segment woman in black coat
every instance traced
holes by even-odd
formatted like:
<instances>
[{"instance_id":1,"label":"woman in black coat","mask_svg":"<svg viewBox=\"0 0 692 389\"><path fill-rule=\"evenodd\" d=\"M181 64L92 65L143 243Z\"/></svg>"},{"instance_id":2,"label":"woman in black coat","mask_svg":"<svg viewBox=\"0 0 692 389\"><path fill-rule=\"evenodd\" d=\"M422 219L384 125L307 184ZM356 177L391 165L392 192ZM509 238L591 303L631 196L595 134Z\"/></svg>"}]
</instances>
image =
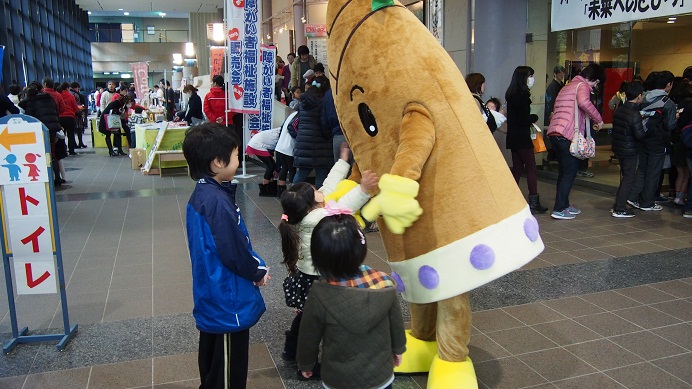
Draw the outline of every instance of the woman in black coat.
<instances>
[{"instance_id":1,"label":"woman in black coat","mask_svg":"<svg viewBox=\"0 0 692 389\"><path fill-rule=\"evenodd\" d=\"M62 129L59 119L58 107L54 99L49 94L40 92L42 88L41 84L33 81L25 90L26 97L18 104L24 111L24 113L37 119L41 122L48 128L51 147L51 157L53 161L54 185L59 187L64 181L60 174L60 160L67 157L67 148L64 139L59 139L57 135Z\"/></svg>"},{"instance_id":2,"label":"woman in black coat","mask_svg":"<svg viewBox=\"0 0 692 389\"><path fill-rule=\"evenodd\" d=\"M122 149L122 137L120 131L110 131L107 129L105 115L112 114L121 116L122 127L129 139L130 130L125 119L122 119L126 111L133 103L132 98L126 95L122 96L120 98L109 103L103 111L99 121L99 131L105 135L105 141L108 148L110 156L127 155ZM111 134L114 134L114 141L111 143ZM113 143L117 149L117 153L113 147Z\"/></svg>"},{"instance_id":3,"label":"woman in black coat","mask_svg":"<svg viewBox=\"0 0 692 389\"><path fill-rule=\"evenodd\" d=\"M531 127L532 123L530 117L531 113L530 109L531 103L530 90L534 82L534 70L527 66L519 66L515 70L505 96L507 103L507 125L506 148L511 150L512 160L512 173L518 185L524 169L526 169L529 194L529 205L532 213L545 213L548 209L540 204L537 188L537 171L531 134Z\"/></svg>"},{"instance_id":4,"label":"woman in black coat","mask_svg":"<svg viewBox=\"0 0 692 389\"><path fill-rule=\"evenodd\" d=\"M187 109L176 113L176 120L184 120L190 125L194 125L201 124L204 120L202 102L200 97L197 93L198 90L192 85L187 84L183 89L183 93L188 95Z\"/></svg>"},{"instance_id":5,"label":"woman in black coat","mask_svg":"<svg viewBox=\"0 0 692 389\"><path fill-rule=\"evenodd\" d=\"M334 163L331 129L323 129L321 118L324 93L331 88L327 77L319 76L313 80L308 90L301 95L301 109L299 113L299 127L294 150L294 165L297 169L293 182L295 183L304 182L311 171L315 169L315 187L320 188Z\"/></svg>"}]
</instances>

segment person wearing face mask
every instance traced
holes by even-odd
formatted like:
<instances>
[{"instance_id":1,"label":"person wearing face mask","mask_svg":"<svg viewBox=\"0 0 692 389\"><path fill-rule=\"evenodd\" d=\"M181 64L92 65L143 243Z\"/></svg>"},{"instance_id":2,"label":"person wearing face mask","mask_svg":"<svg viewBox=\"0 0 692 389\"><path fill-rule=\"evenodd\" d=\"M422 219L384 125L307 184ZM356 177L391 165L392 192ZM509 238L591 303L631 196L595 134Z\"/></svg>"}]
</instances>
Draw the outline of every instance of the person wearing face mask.
<instances>
[{"instance_id":1,"label":"person wearing face mask","mask_svg":"<svg viewBox=\"0 0 692 389\"><path fill-rule=\"evenodd\" d=\"M548 209L541 204L537 190L537 171L534 153L534 148L531 137L531 130L532 122L530 117L531 113L530 107L531 99L530 89L534 84L534 70L527 66L518 66L515 70L505 96L507 103L507 125L506 148L511 150L512 162L511 170L517 185L525 169L526 171L528 188L529 192L528 201L531 213L545 213Z\"/></svg>"},{"instance_id":2,"label":"person wearing face mask","mask_svg":"<svg viewBox=\"0 0 692 389\"><path fill-rule=\"evenodd\" d=\"M110 114L115 114L123 116L127 109L131 107L134 102L131 97L126 95L108 104L102 112L99 122L99 131L105 135L105 141L108 148L110 156L127 155L122 149L122 137L120 131L108 131L106 124L105 115ZM130 129L124 120L122 123L122 128L129 140L130 133ZM115 135L114 136L113 142L111 142L111 134ZM113 149L115 145L116 150Z\"/></svg>"},{"instance_id":3,"label":"person wearing face mask","mask_svg":"<svg viewBox=\"0 0 692 389\"><path fill-rule=\"evenodd\" d=\"M578 123L579 132L585 135L588 116L594 124L594 129L598 131L603 125L602 117L590 99L592 89L605 82L605 71L602 66L592 63L587 66L567 85L560 90L555 102L555 108L547 134L555 152L558 163L558 176L555 203L551 214L551 218L567 220L575 218L581 211L569 203L569 195L578 171L580 160L569 153L570 146L575 133L575 122ZM575 118L575 98L578 106L578 114Z\"/></svg>"},{"instance_id":4,"label":"person wearing face mask","mask_svg":"<svg viewBox=\"0 0 692 389\"><path fill-rule=\"evenodd\" d=\"M180 111L176 113L175 121L185 120L190 125L197 125L203 123L204 119L201 99L197 93L197 89L193 85L189 84L183 88L183 93L187 95L187 109L184 111Z\"/></svg>"}]
</instances>

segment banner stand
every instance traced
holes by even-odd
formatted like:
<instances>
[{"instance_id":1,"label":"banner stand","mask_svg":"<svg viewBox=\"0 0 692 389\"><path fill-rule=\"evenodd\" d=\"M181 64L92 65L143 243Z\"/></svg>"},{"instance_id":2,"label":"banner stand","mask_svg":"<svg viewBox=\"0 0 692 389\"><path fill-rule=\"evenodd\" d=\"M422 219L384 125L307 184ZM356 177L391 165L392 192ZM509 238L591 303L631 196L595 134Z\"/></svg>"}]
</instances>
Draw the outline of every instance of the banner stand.
<instances>
[{"instance_id":1,"label":"banner stand","mask_svg":"<svg viewBox=\"0 0 692 389\"><path fill-rule=\"evenodd\" d=\"M244 151L247 147L247 143L250 139L246 139L246 132L245 130L249 124L248 121L248 115L243 114L243 122L242 141L241 148L242 146ZM243 153L244 157L242 159L242 174L238 175L236 173L235 178L245 179L255 177L255 175L247 174L246 171L246 156L244 152Z\"/></svg>"},{"instance_id":2,"label":"banner stand","mask_svg":"<svg viewBox=\"0 0 692 389\"><path fill-rule=\"evenodd\" d=\"M18 328L13 281L10 258L13 257L15 268L21 264L13 254L8 252L6 240L9 235L5 224L0 222L0 245L2 249L4 267L12 332L12 339L2 348L5 355L20 343L32 343L57 340L57 350L62 351L70 340L74 337L78 329L78 325L70 325L60 239L55 195L53 183L53 168L52 163L47 163L46 173L48 181L43 183L49 202L48 202L52 233L52 255L57 264L53 273L57 273L63 320L63 327L64 333L58 334L30 335L28 327ZM40 123L37 119L26 115L9 115L0 119L0 123L5 125L0 136L3 140L2 144L9 152L15 146L23 146L30 143L30 138L34 138L34 145L38 146L38 140L30 133L15 134L9 133L7 124ZM29 288L36 287L47 280L53 280L49 271L45 271L41 276L34 279L32 273L32 263L37 266L40 262L30 262L25 264ZM5 223L9 223L5 215L7 205L2 202L8 200L6 189L20 187L21 183L11 185L2 185L2 190L5 195L0 200L0 209ZM41 124L43 131L43 146L42 151L45 156L50 154L49 130ZM37 206L45 197L37 199L29 195L25 195L24 188L20 191L31 205ZM38 247L39 240L38 235L32 239L31 243ZM19 295L19 280L14 280L17 284ZM41 183L31 185L41 186ZM49 267L54 263L50 261Z\"/></svg>"}]
</instances>

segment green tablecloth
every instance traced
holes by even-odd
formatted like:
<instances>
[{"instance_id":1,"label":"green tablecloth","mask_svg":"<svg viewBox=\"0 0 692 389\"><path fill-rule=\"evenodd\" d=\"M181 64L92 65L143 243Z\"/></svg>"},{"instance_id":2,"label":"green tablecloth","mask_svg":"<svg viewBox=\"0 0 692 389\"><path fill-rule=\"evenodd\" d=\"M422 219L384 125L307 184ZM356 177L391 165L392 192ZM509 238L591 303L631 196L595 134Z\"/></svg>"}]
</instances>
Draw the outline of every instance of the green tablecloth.
<instances>
[{"instance_id":1,"label":"green tablecloth","mask_svg":"<svg viewBox=\"0 0 692 389\"><path fill-rule=\"evenodd\" d=\"M139 125L135 125L136 143L137 148L145 149L146 158L148 158L149 154L158 134L158 128L154 128L150 125ZM182 150L182 146L186 130L190 127L175 127L173 128L168 128L158 148L159 151L164 150ZM163 167L167 168L180 167L188 166L185 161L168 161L164 163ZM157 157L153 162L151 168L158 168L158 158Z\"/></svg>"}]
</instances>

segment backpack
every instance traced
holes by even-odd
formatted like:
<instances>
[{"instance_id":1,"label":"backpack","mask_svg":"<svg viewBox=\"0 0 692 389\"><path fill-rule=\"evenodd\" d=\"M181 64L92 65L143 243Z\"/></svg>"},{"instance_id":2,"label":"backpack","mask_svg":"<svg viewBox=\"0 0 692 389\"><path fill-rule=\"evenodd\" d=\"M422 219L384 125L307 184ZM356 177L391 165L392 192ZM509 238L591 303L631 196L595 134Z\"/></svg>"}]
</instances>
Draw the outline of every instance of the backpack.
<instances>
[{"instance_id":1,"label":"backpack","mask_svg":"<svg viewBox=\"0 0 692 389\"><path fill-rule=\"evenodd\" d=\"M497 124L494 117L491 112L483 102L478 96L474 95L473 97L480 103L481 108L487 119L486 118L486 123L492 134L493 133L497 130Z\"/></svg>"},{"instance_id":2,"label":"backpack","mask_svg":"<svg viewBox=\"0 0 692 389\"><path fill-rule=\"evenodd\" d=\"M681 129L681 140L684 146L688 149L692 149L692 124L687 125Z\"/></svg>"},{"instance_id":3,"label":"backpack","mask_svg":"<svg viewBox=\"0 0 692 389\"><path fill-rule=\"evenodd\" d=\"M661 97L651 102L647 103L648 105L644 106L643 103L640 107L640 114L642 117L642 122L645 131L648 135L654 132L657 128L663 121L663 114L662 110L666 103L670 99L666 96ZM650 132L648 131L653 130Z\"/></svg>"}]
</instances>

